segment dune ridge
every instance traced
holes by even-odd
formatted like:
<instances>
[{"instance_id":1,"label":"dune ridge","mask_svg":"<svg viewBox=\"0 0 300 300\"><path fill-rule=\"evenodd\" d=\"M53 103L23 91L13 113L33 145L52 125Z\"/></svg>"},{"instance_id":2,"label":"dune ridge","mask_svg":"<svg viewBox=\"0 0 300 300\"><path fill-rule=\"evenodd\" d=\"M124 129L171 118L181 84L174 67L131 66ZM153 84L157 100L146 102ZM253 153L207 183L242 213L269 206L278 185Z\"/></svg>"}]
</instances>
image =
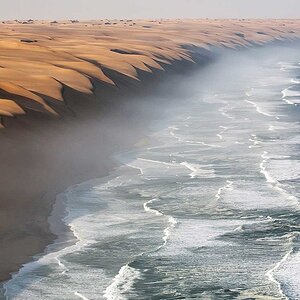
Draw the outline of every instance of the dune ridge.
<instances>
[{"instance_id":1,"label":"dune ridge","mask_svg":"<svg viewBox=\"0 0 300 300\"><path fill-rule=\"evenodd\" d=\"M148 78L156 77L172 71L182 71L185 67L190 68L206 61L215 54L216 49L239 49L280 41L294 41L300 37L300 20L102 20L85 22L69 21L15 21L2 21L0 28L0 151L1 162L0 199L0 281L6 280L34 255L43 251L46 245L52 242L55 237L51 232L47 220L57 193L61 192L69 186L94 177L105 176L112 166L112 162L108 159L111 153L123 147L116 142L122 134L122 128L117 128L112 139L109 131L101 131L101 119L106 117L106 121L113 129L116 119L131 118L131 114L119 107L125 94L129 91L134 94L137 87L143 87ZM132 123L129 129L138 137L139 129ZM134 143L136 138L128 138L127 144ZM100 122L95 126L92 116ZM155 86L144 92L149 94Z\"/></svg>"},{"instance_id":2,"label":"dune ridge","mask_svg":"<svg viewBox=\"0 0 300 300\"><path fill-rule=\"evenodd\" d=\"M64 85L85 95L93 94L93 81L98 81L104 84L115 86L116 83L106 70L110 70L137 81L141 80L138 74L139 70L150 73L155 69L164 70L164 65L183 60L193 62L193 53L187 47L193 47L210 51L212 47L231 48L249 47L255 44L260 45L277 40L292 40L298 38L300 33L300 21L294 20L166 20L155 21L110 20L83 22L69 21L61 22L21 21L2 22L0 26L0 97L7 101L0 101L0 114L2 127L5 127L5 119L10 117L25 116L28 110L55 117L59 116L62 112L58 108L64 100L63 91ZM11 100L14 104L8 105L7 100ZM50 97L53 101L47 101Z\"/></svg>"}]
</instances>

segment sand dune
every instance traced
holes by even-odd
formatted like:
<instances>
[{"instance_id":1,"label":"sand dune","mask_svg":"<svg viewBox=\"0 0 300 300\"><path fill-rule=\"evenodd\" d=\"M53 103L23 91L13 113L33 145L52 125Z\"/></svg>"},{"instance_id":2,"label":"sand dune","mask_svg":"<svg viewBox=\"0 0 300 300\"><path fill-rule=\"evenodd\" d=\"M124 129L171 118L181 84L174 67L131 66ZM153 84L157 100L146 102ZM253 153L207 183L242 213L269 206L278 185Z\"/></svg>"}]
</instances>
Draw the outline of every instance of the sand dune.
<instances>
[{"instance_id":1,"label":"sand dune","mask_svg":"<svg viewBox=\"0 0 300 300\"><path fill-rule=\"evenodd\" d=\"M47 103L47 98L64 101L63 89L64 85L83 94L93 94L93 79L111 85L115 84L114 80L105 70L112 70L135 80L139 81L138 70L151 73L153 69L164 70L163 65L183 60L192 61L194 56L185 46L194 46L210 50L212 46L232 48L249 47L254 43L261 44L282 39L296 39L300 33L300 21L282 20L271 20L267 21L253 20L170 20L150 21L112 20L94 21L82 23L74 21L57 22L35 21L30 20L20 22L16 21L4 22L0 25L0 87L0 97L14 101L24 113L11 109L8 113L6 102L0 101L0 117L24 116L28 110L34 110L43 113L57 114L55 102Z\"/></svg>"}]
</instances>

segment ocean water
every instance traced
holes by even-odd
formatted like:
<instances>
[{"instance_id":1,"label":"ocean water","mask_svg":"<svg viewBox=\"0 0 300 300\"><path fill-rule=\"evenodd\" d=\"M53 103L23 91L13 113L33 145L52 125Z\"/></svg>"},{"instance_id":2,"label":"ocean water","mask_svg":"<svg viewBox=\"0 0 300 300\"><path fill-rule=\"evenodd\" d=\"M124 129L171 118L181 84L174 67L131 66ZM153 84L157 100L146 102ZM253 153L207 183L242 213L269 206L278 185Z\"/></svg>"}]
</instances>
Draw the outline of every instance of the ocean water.
<instances>
[{"instance_id":1,"label":"ocean water","mask_svg":"<svg viewBox=\"0 0 300 300\"><path fill-rule=\"evenodd\" d=\"M243 67L244 59L239 60L220 75L209 79L210 84L202 84L170 110L167 119L154 121L142 145L134 147L131 151L114 155L121 165L110 176L71 187L58 199L66 208L65 223L70 226L72 234L61 235L60 239L34 262L26 265L8 282L4 284L5 299L88 299L92 300L153 299L300 299L300 216L299 212L300 174L300 51L298 56L251 60L251 68ZM203 73L193 77L193 86L204 80ZM215 74L220 66L215 66L210 74Z\"/></svg>"}]
</instances>

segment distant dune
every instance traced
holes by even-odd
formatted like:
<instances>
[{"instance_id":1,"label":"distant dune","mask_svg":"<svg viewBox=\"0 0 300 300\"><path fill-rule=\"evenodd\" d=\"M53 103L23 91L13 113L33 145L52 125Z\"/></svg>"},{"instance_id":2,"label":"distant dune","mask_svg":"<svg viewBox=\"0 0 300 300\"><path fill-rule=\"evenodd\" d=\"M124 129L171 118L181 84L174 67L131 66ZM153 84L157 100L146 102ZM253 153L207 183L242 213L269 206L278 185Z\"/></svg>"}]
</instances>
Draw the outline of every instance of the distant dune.
<instances>
[{"instance_id":1,"label":"distant dune","mask_svg":"<svg viewBox=\"0 0 300 300\"><path fill-rule=\"evenodd\" d=\"M33 255L42 251L54 238L49 229L47 221L56 194L70 185L94 176L105 175L112 165L106 161L112 151L117 149L106 137L107 133L103 133L90 129L91 115L101 118L110 109L117 106L115 98L120 97L135 87L141 87L150 77L191 66L204 61L218 49L239 49L284 40L294 41L300 37L300 20L118 20L106 20L83 22L72 20L63 22L49 21L15 21L1 22L0 27L0 156L1 178L0 189L0 281L6 279ZM64 127L64 122L72 125L72 130L79 133L70 135L70 127ZM123 112L117 112L115 118L121 116ZM94 148L86 147L94 142Z\"/></svg>"}]
</instances>

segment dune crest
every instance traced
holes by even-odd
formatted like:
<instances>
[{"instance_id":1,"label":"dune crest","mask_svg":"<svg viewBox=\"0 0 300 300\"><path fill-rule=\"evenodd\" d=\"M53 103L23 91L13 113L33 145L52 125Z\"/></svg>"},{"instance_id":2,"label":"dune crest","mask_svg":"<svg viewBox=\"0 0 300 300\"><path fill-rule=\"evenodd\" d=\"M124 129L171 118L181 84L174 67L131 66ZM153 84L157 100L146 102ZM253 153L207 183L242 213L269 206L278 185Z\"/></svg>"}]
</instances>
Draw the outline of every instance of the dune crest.
<instances>
[{"instance_id":1,"label":"dune crest","mask_svg":"<svg viewBox=\"0 0 300 300\"><path fill-rule=\"evenodd\" d=\"M65 102L63 90L65 86L83 94L93 95L93 82L97 81L106 85L115 86L115 80L109 73L114 72L140 82L139 70L149 73L156 69L163 71L166 64L170 65L177 61L188 61L193 62L192 54L188 47L197 47L211 51L212 46L223 48L233 48L248 47L254 44L260 45L277 40L285 39L290 40L298 38L300 33L300 21L286 20L161 20L136 21L126 20L78 22L73 20L62 22L31 21L12 21L0 23L0 97L15 102L15 109L7 109L7 100L0 100L0 116L2 120L8 117L25 116L31 110L52 116L56 116L62 113L59 102Z\"/></svg>"}]
</instances>

